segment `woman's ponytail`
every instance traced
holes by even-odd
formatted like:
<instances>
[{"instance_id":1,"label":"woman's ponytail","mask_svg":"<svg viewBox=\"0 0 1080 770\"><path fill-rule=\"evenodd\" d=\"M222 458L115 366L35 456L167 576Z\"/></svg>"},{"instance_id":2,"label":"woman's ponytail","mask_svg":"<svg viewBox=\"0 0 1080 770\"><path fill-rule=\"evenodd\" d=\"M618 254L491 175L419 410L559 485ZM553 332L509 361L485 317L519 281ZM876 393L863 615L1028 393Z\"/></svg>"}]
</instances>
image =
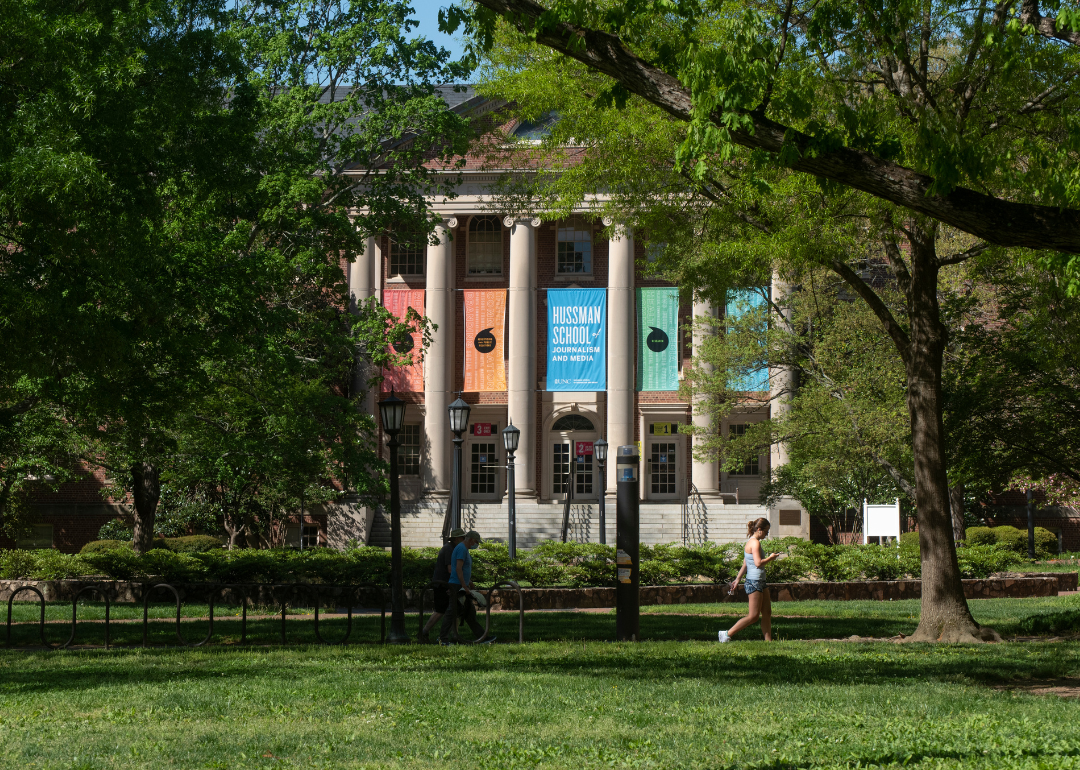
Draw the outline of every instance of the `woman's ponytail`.
<instances>
[{"instance_id":1,"label":"woman's ponytail","mask_svg":"<svg viewBox=\"0 0 1080 770\"><path fill-rule=\"evenodd\" d=\"M754 532L760 529L766 532L768 532L771 526L770 521L766 518L762 517L748 522L747 537L753 536Z\"/></svg>"}]
</instances>

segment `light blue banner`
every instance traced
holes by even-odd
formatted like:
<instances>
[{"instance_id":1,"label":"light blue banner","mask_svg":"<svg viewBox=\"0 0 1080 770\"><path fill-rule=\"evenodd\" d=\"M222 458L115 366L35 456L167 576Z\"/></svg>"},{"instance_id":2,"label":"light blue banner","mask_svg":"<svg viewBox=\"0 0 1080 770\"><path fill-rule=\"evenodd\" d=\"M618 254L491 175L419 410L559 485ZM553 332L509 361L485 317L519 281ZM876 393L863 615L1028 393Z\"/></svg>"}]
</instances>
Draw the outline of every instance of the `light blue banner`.
<instances>
[{"instance_id":1,"label":"light blue banner","mask_svg":"<svg viewBox=\"0 0 1080 770\"><path fill-rule=\"evenodd\" d=\"M766 301L760 290L752 289L735 289L728 291L726 311L726 317L733 319L738 319L749 313L759 311L766 305ZM748 392L761 392L770 390L768 367L729 373L728 387L733 390Z\"/></svg>"},{"instance_id":2,"label":"light blue banner","mask_svg":"<svg viewBox=\"0 0 1080 770\"><path fill-rule=\"evenodd\" d=\"M547 355L547 391L606 391L606 289L549 289L547 293L548 315Z\"/></svg>"}]
</instances>

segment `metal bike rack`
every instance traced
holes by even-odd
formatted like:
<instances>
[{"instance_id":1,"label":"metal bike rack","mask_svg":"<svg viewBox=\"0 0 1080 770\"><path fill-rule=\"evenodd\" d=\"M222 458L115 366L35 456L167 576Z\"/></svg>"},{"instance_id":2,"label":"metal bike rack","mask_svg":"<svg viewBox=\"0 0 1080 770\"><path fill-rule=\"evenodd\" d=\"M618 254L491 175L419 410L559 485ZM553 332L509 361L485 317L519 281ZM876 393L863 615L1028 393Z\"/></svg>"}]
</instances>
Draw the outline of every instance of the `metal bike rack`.
<instances>
[{"instance_id":1,"label":"metal bike rack","mask_svg":"<svg viewBox=\"0 0 1080 770\"><path fill-rule=\"evenodd\" d=\"M43 646L52 647L45 639L45 615L46 603L43 595L40 590L33 586L22 586L14 591L8 599L6 644L10 646L13 601L17 595L25 591L31 591L37 595L40 603L40 621L39 630L41 642Z\"/></svg>"},{"instance_id":2,"label":"metal bike rack","mask_svg":"<svg viewBox=\"0 0 1080 770\"><path fill-rule=\"evenodd\" d=\"M77 612L78 599L84 594L91 593L96 593L104 600L105 606L105 650L110 649L110 608L111 602L109 592L101 585L89 585L82 588L78 591L72 600L72 607L71 630L68 640L60 646L62 650L69 648L74 642L76 634Z\"/></svg>"}]
</instances>

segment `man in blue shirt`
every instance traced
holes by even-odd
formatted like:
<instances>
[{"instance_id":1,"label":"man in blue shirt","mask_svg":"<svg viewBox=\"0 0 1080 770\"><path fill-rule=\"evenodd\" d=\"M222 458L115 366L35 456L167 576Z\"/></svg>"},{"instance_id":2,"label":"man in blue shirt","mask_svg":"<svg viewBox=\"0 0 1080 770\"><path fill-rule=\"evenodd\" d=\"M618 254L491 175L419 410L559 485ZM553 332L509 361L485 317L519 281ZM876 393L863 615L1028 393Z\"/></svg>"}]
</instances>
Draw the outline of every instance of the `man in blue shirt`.
<instances>
[{"instance_id":1,"label":"man in blue shirt","mask_svg":"<svg viewBox=\"0 0 1080 770\"><path fill-rule=\"evenodd\" d=\"M448 610L444 616L440 630L440 644L447 645L451 643L449 638L451 630L456 628L456 622L459 617L468 624L477 639L483 636L484 628L476 621L476 609L468 592L475 587L471 580L472 558L469 551L476 548L482 540L477 531L470 531L465 536L464 541L455 546L451 559L451 573L449 581L450 602ZM485 642L494 642L496 637L489 637Z\"/></svg>"}]
</instances>

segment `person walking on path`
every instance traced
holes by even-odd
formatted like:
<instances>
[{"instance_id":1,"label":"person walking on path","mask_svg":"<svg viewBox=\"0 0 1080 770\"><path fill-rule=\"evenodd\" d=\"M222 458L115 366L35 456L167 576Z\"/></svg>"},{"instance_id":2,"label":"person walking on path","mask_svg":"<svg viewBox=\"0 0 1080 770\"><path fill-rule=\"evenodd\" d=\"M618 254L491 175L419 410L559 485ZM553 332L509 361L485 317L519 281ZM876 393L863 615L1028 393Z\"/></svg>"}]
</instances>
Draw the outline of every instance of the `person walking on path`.
<instances>
[{"instance_id":1,"label":"person walking on path","mask_svg":"<svg viewBox=\"0 0 1080 770\"><path fill-rule=\"evenodd\" d=\"M440 645L451 645L450 632L455 629L458 617L465 621L473 631L476 639L480 639L486 630L476 621L476 610L469 591L475 587L471 580L472 558L469 551L476 548L483 539L476 531L469 531L462 542L454 548L451 559L451 574L448 585L450 598L448 611L443 617L440 633ZM488 643L495 641L493 636L484 641Z\"/></svg>"},{"instance_id":2,"label":"person walking on path","mask_svg":"<svg viewBox=\"0 0 1080 770\"><path fill-rule=\"evenodd\" d=\"M424 627L419 637L420 641L426 643L430 641L428 636L431 630L447 611L449 604L449 595L448 582L451 575L451 561L454 548L464 540L465 532L460 528L455 528L450 531L449 538L439 551L432 576L433 587L433 612Z\"/></svg>"},{"instance_id":3,"label":"person walking on path","mask_svg":"<svg viewBox=\"0 0 1080 770\"><path fill-rule=\"evenodd\" d=\"M765 557L760 541L767 537L771 523L765 518L759 518L748 523L748 539L744 547L744 562L731 586L731 592L735 591L741 578L746 574L745 587L749 601L749 611L747 616L738 620L730 629L718 631L718 640L722 643L729 641L736 633L760 620L765 640L772 641L771 626L771 599L766 582L765 566L780 556L778 552Z\"/></svg>"}]
</instances>

